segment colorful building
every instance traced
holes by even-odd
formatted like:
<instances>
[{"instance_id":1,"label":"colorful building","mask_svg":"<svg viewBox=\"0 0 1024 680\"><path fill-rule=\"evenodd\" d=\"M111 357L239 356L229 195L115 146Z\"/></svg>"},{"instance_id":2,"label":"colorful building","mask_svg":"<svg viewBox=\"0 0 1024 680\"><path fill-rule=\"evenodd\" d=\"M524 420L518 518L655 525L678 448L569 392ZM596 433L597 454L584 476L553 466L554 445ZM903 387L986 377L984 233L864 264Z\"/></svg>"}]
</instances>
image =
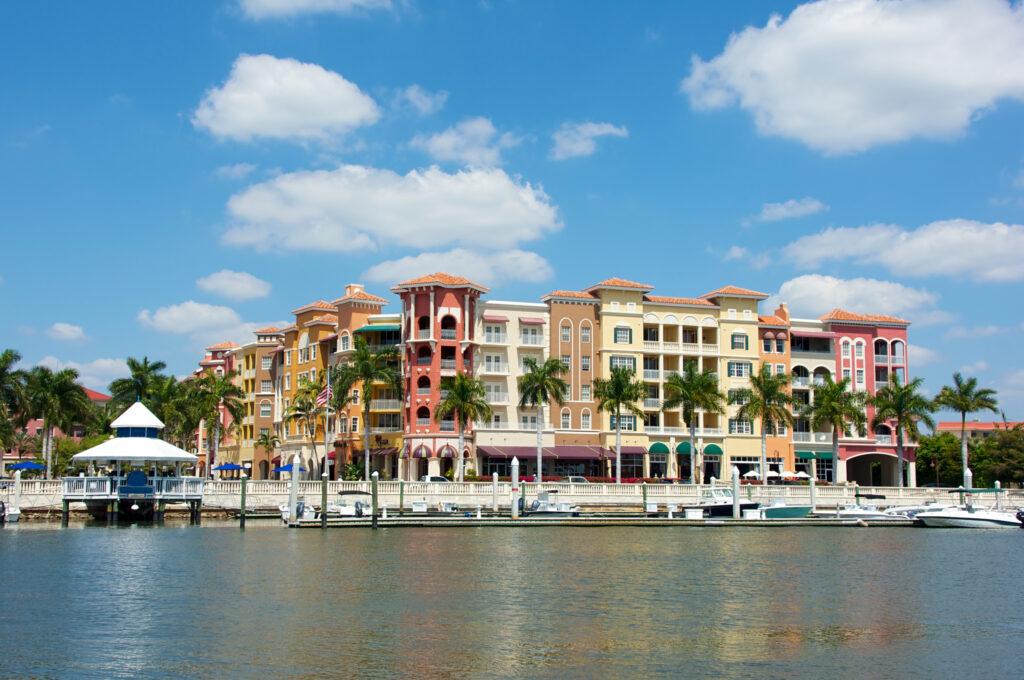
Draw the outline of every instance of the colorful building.
<instances>
[{"instance_id":1,"label":"colorful building","mask_svg":"<svg viewBox=\"0 0 1024 680\"><path fill-rule=\"evenodd\" d=\"M246 474L255 480L271 479L272 475L274 451L257 445L257 441L262 434L273 432L274 420L274 410L273 363L283 335L275 326L254 331L255 340L231 351L238 371L237 383L244 393L243 402L244 417L239 426L237 442L221 456L221 462L233 462L246 468Z\"/></svg>"}]
</instances>

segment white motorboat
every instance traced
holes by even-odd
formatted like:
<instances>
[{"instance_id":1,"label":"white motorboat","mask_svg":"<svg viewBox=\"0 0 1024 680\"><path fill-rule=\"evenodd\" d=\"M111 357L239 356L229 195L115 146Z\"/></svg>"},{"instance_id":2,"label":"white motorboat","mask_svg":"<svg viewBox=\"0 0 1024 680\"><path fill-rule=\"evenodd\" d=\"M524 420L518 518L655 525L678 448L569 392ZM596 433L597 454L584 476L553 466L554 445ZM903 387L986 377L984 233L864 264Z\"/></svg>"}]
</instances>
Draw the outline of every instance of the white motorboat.
<instances>
[{"instance_id":1,"label":"white motorboat","mask_svg":"<svg viewBox=\"0 0 1024 680\"><path fill-rule=\"evenodd\" d=\"M731 489L727 487L712 487L703 490L701 499L696 506L683 506L684 513L687 509L701 509L707 517L732 517L734 497ZM759 503L747 500L741 500L739 504L741 515L744 511L759 508Z\"/></svg>"},{"instance_id":2,"label":"white motorboat","mask_svg":"<svg viewBox=\"0 0 1024 680\"><path fill-rule=\"evenodd\" d=\"M947 509L955 506L947 504L943 504L931 502L923 505L907 506L896 506L889 508L883 512L887 515L901 518L905 517L913 519L921 513Z\"/></svg>"},{"instance_id":3,"label":"white motorboat","mask_svg":"<svg viewBox=\"0 0 1024 680\"><path fill-rule=\"evenodd\" d=\"M559 502L551 498L550 494L556 494L558 490L550 490L546 491L538 491L537 498L533 501L528 509L524 508L522 514L528 516L565 517L578 516L580 508L577 506L573 506L568 502Z\"/></svg>"},{"instance_id":4,"label":"white motorboat","mask_svg":"<svg viewBox=\"0 0 1024 680\"><path fill-rule=\"evenodd\" d=\"M964 528L1022 528L1022 521L1019 516L1012 511L991 509L981 509L968 505L952 507L918 513L915 518L928 527Z\"/></svg>"},{"instance_id":5,"label":"white motorboat","mask_svg":"<svg viewBox=\"0 0 1024 680\"><path fill-rule=\"evenodd\" d=\"M300 500L296 505L296 516L297 520L313 520L317 519L317 512L314 507ZM281 513L282 522L288 523L289 519L289 509L288 504L283 504L279 506Z\"/></svg>"},{"instance_id":6,"label":"white motorboat","mask_svg":"<svg viewBox=\"0 0 1024 680\"><path fill-rule=\"evenodd\" d=\"M359 491L339 491L340 500L336 501L328 501L326 513L328 517L362 517L368 515L372 512L371 504L367 501L371 495L369 492ZM352 505L347 505L346 498L349 496L360 496L365 498L361 500L355 500Z\"/></svg>"},{"instance_id":7,"label":"white motorboat","mask_svg":"<svg viewBox=\"0 0 1024 680\"><path fill-rule=\"evenodd\" d=\"M850 504L845 506L841 509L837 509L836 517L841 519L856 520L901 519L906 519L907 515L897 514L891 514L874 506Z\"/></svg>"}]
</instances>

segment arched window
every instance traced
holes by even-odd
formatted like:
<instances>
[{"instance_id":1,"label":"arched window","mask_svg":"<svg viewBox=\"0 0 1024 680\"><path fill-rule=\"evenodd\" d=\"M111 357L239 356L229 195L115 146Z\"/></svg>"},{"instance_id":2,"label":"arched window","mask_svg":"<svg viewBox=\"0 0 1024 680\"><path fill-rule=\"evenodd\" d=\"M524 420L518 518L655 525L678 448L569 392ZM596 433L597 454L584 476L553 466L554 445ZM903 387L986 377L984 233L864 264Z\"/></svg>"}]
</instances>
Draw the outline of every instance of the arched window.
<instances>
[{"instance_id":1,"label":"arched window","mask_svg":"<svg viewBox=\"0 0 1024 680\"><path fill-rule=\"evenodd\" d=\"M418 330L417 334L417 338L421 339L429 337L430 319L428 316L422 316L418 318L417 325Z\"/></svg>"},{"instance_id":2,"label":"arched window","mask_svg":"<svg viewBox=\"0 0 1024 680\"><path fill-rule=\"evenodd\" d=\"M563 323L560 327L560 341L565 343L571 342L571 331L572 329L570 323Z\"/></svg>"},{"instance_id":3,"label":"arched window","mask_svg":"<svg viewBox=\"0 0 1024 680\"><path fill-rule=\"evenodd\" d=\"M456 327L457 321L452 315L447 315L441 319L441 340L456 340Z\"/></svg>"},{"instance_id":4,"label":"arched window","mask_svg":"<svg viewBox=\"0 0 1024 680\"><path fill-rule=\"evenodd\" d=\"M417 380L417 395L421 396L425 396L431 394L431 387L430 378L427 376L420 376Z\"/></svg>"},{"instance_id":5,"label":"arched window","mask_svg":"<svg viewBox=\"0 0 1024 680\"><path fill-rule=\"evenodd\" d=\"M432 356L430 348L425 345L419 348L417 354L417 365L422 366L430 365Z\"/></svg>"},{"instance_id":6,"label":"arched window","mask_svg":"<svg viewBox=\"0 0 1024 680\"><path fill-rule=\"evenodd\" d=\"M421 427L430 426L430 412L428 408L424 406L422 406L417 409L417 426Z\"/></svg>"},{"instance_id":7,"label":"arched window","mask_svg":"<svg viewBox=\"0 0 1024 680\"><path fill-rule=\"evenodd\" d=\"M581 413L581 429L586 430L591 430L591 413L589 409L583 409Z\"/></svg>"},{"instance_id":8,"label":"arched window","mask_svg":"<svg viewBox=\"0 0 1024 680\"><path fill-rule=\"evenodd\" d=\"M841 353L843 358L849 358L850 354L850 344L851 344L848 340L844 340L841 345Z\"/></svg>"},{"instance_id":9,"label":"arched window","mask_svg":"<svg viewBox=\"0 0 1024 680\"><path fill-rule=\"evenodd\" d=\"M563 408L561 412L561 424L560 422L561 429L571 429L571 414L569 408Z\"/></svg>"}]
</instances>

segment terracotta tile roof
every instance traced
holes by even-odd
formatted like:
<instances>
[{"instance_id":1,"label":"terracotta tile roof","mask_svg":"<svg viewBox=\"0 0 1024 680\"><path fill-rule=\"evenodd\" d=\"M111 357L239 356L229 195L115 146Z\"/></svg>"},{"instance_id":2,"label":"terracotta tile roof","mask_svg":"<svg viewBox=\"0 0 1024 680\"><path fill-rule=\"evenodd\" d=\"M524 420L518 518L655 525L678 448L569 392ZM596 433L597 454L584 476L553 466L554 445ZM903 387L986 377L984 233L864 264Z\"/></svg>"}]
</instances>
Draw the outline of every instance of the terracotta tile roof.
<instances>
[{"instance_id":1,"label":"terracotta tile roof","mask_svg":"<svg viewBox=\"0 0 1024 680\"><path fill-rule=\"evenodd\" d=\"M464 277L449 274L442 272L438 272L427 275L399 283L396 287L401 287L434 283L450 286L471 286L486 290L490 290L485 287Z\"/></svg>"},{"instance_id":2,"label":"terracotta tile roof","mask_svg":"<svg viewBox=\"0 0 1024 680\"><path fill-rule=\"evenodd\" d=\"M206 347L205 349L209 350L230 349L234 349L239 348L239 345L229 341Z\"/></svg>"},{"instance_id":3,"label":"terracotta tile roof","mask_svg":"<svg viewBox=\"0 0 1024 680\"><path fill-rule=\"evenodd\" d=\"M284 333L297 330L298 326L294 324L293 325L280 329L280 331L278 332Z\"/></svg>"},{"instance_id":4,"label":"terracotta tile roof","mask_svg":"<svg viewBox=\"0 0 1024 680\"><path fill-rule=\"evenodd\" d=\"M86 394L91 401L109 401L112 397L88 388L83 387L83 389Z\"/></svg>"},{"instance_id":5,"label":"terracotta tile roof","mask_svg":"<svg viewBox=\"0 0 1024 680\"><path fill-rule=\"evenodd\" d=\"M281 329L273 326L268 327L264 328L253 331L254 334L270 334L279 333Z\"/></svg>"},{"instance_id":6,"label":"terracotta tile roof","mask_svg":"<svg viewBox=\"0 0 1024 680\"><path fill-rule=\"evenodd\" d=\"M819 321L846 321L866 323L882 323L909 324L909 321L896 317L885 315L872 315L858 314L837 308L823 316L819 317Z\"/></svg>"},{"instance_id":7,"label":"terracotta tile roof","mask_svg":"<svg viewBox=\"0 0 1024 680\"><path fill-rule=\"evenodd\" d=\"M768 294L752 290L729 285L722 287L700 297L709 298L720 296L746 296L767 298Z\"/></svg>"},{"instance_id":8,"label":"terracotta tile roof","mask_svg":"<svg viewBox=\"0 0 1024 680\"><path fill-rule=\"evenodd\" d=\"M304 325L308 326L320 323L325 323L331 325L337 325L337 316L335 315L326 314L317 316L312 319L304 324Z\"/></svg>"},{"instance_id":9,"label":"terracotta tile roof","mask_svg":"<svg viewBox=\"0 0 1024 680\"><path fill-rule=\"evenodd\" d=\"M579 291L556 290L549 293L543 297L562 297L566 298L595 299L594 296L590 293Z\"/></svg>"},{"instance_id":10,"label":"terracotta tile roof","mask_svg":"<svg viewBox=\"0 0 1024 680\"><path fill-rule=\"evenodd\" d=\"M987 422L978 422L966 421L966 429L969 431L994 431L1008 429L1012 429L1019 425L1024 425L1024 422L1019 422L1010 421L1006 423L986 421ZM959 433L961 426L961 421L942 421L937 424L936 431L947 431Z\"/></svg>"},{"instance_id":11,"label":"terracotta tile roof","mask_svg":"<svg viewBox=\"0 0 1024 680\"><path fill-rule=\"evenodd\" d=\"M321 309L334 311L335 309L334 305L323 300L319 300L291 311L292 314L296 314L309 309Z\"/></svg>"},{"instance_id":12,"label":"terracotta tile roof","mask_svg":"<svg viewBox=\"0 0 1024 680\"><path fill-rule=\"evenodd\" d=\"M593 285L586 290L590 290L607 287L630 288L641 290L653 290L653 287L643 284L613 277Z\"/></svg>"},{"instance_id":13,"label":"terracotta tile roof","mask_svg":"<svg viewBox=\"0 0 1024 680\"><path fill-rule=\"evenodd\" d=\"M758 317L759 325L778 327L789 327L789 324L778 316L771 316L759 315Z\"/></svg>"},{"instance_id":14,"label":"terracotta tile roof","mask_svg":"<svg viewBox=\"0 0 1024 680\"><path fill-rule=\"evenodd\" d=\"M642 299L646 302L668 304L689 305L715 307L716 305L704 299L688 298L682 298L662 296L645 295Z\"/></svg>"},{"instance_id":15,"label":"terracotta tile roof","mask_svg":"<svg viewBox=\"0 0 1024 680\"><path fill-rule=\"evenodd\" d=\"M350 300L354 300L372 302L376 302L384 304L388 302L386 299L367 293L364 291L355 291L355 292L337 299L333 301L332 305L336 305L344 301Z\"/></svg>"}]
</instances>

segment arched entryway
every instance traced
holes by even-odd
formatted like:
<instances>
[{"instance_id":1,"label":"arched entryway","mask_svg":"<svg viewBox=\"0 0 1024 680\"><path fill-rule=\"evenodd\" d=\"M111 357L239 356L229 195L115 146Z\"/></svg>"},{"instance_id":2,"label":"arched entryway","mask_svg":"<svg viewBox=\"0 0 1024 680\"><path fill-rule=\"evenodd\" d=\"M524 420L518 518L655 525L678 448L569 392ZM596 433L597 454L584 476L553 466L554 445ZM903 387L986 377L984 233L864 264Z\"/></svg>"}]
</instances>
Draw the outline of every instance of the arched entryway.
<instances>
[{"instance_id":1,"label":"arched entryway","mask_svg":"<svg viewBox=\"0 0 1024 680\"><path fill-rule=\"evenodd\" d=\"M898 486L898 457L894 454L874 451L857 454L846 459L846 479L850 482L855 482L863 486Z\"/></svg>"}]
</instances>

